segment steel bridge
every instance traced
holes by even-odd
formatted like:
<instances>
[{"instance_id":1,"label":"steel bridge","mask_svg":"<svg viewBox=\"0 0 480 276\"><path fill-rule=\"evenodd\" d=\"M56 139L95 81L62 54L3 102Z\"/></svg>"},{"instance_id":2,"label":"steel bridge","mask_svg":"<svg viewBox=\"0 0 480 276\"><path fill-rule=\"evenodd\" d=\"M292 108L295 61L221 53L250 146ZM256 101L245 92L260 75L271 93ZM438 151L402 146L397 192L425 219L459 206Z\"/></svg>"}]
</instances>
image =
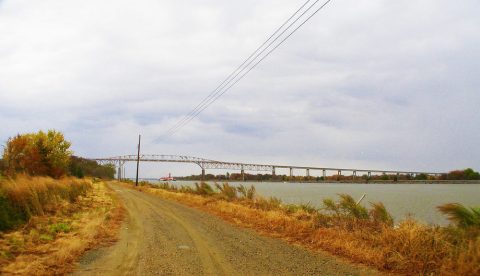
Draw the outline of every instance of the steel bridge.
<instances>
[{"instance_id":1,"label":"steel bridge","mask_svg":"<svg viewBox=\"0 0 480 276\"><path fill-rule=\"evenodd\" d=\"M321 171L325 181L328 172L334 171L340 178L343 172L352 172L352 180L355 180L358 172L366 173L369 179L372 173L377 174L396 174L398 178L399 174L403 174L415 176L419 174L423 174L433 176L439 176L445 174L440 172L403 171L389 170L367 169L344 168L324 167L295 166L285 165L254 164L248 163L230 162L220 161L188 156L171 155L140 154L140 162L158 162L191 163L196 164L201 168L202 174L202 179L204 179L206 169L216 169L237 170L241 172L242 178L245 181L245 171L269 171L274 177L276 169L289 169L291 178L293 175L293 170L305 170L307 177L310 177L310 172L314 170ZM137 155L122 155L124 156L119 156L103 158L89 158L89 160L93 160L103 164L107 163L116 165L117 170L117 177L120 179L124 178L125 172L125 162L137 162Z\"/></svg>"}]
</instances>

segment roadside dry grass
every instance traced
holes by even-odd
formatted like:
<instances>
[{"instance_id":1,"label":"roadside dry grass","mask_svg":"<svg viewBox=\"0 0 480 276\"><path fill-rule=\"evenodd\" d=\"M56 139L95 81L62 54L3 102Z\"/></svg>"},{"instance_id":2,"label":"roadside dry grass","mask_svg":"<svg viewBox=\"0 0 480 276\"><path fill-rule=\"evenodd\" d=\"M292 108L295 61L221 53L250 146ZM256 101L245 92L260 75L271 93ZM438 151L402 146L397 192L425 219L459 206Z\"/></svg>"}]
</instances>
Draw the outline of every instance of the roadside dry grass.
<instances>
[{"instance_id":1,"label":"roadside dry grass","mask_svg":"<svg viewBox=\"0 0 480 276\"><path fill-rule=\"evenodd\" d=\"M410 219L406 219L396 226L392 225L387 212L378 205L373 205L371 210L352 207L351 214L346 216L331 209L342 208L341 204L349 204L348 200L339 203L325 202L331 205L330 212L320 211L309 206L283 205L280 200L274 198L266 199L249 195L240 197L234 196L230 188L224 185L216 188L220 191L213 194L210 188L198 184L195 190L186 187L178 189L167 185L160 188L145 185L136 189L168 199L174 200L205 211L220 217L229 222L245 227L252 228L265 235L284 239L291 243L298 244L316 250L326 251L354 262L364 264L386 272L408 275L480 275L480 242L478 229L462 229L455 227L441 227L424 225ZM197 189L199 194L195 194Z\"/></svg>"},{"instance_id":2,"label":"roadside dry grass","mask_svg":"<svg viewBox=\"0 0 480 276\"><path fill-rule=\"evenodd\" d=\"M27 222L32 216L39 215L43 215L55 212L67 203L75 203L79 197L85 196L92 187L90 182L73 178L64 178L55 180L47 177L29 177L20 175L13 179L3 180L0 181L0 231L10 230Z\"/></svg>"},{"instance_id":3,"label":"roadside dry grass","mask_svg":"<svg viewBox=\"0 0 480 276\"><path fill-rule=\"evenodd\" d=\"M72 270L78 257L87 250L113 242L119 229L123 215L123 208L113 192L102 182L95 182L91 180L80 180L71 178L59 180L55 180L47 178L27 178L19 177L12 183L3 185L4 194L15 192L19 201L29 208L30 213L27 223L7 232L0 232L0 275L60 275L65 274ZM89 187L83 192L75 196L66 196L65 191L76 189L72 186L81 187ZM38 197L39 193L50 199L44 201L45 204L36 204L34 199ZM30 206L34 202L38 211L33 212ZM18 210L22 206L12 206Z\"/></svg>"}]
</instances>

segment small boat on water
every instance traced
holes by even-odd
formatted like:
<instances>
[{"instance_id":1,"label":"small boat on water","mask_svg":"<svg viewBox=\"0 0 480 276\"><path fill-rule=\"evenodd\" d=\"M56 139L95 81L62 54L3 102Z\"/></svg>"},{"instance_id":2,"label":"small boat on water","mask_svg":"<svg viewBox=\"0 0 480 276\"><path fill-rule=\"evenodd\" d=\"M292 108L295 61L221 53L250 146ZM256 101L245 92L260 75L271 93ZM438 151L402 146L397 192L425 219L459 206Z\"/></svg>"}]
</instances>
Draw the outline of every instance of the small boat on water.
<instances>
[{"instance_id":1,"label":"small boat on water","mask_svg":"<svg viewBox=\"0 0 480 276\"><path fill-rule=\"evenodd\" d=\"M168 177L162 177L158 180L163 181L176 181L171 175L171 173L169 173Z\"/></svg>"}]
</instances>

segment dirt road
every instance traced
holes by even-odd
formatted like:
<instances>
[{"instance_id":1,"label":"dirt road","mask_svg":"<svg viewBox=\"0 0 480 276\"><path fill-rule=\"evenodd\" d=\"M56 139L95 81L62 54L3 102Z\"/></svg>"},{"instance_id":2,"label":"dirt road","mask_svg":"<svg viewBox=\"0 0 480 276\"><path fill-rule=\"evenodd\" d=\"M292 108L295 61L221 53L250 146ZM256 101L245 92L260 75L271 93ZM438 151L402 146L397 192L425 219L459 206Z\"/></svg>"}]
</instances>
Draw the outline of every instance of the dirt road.
<instances>
[{"instance_id":1,"label":"dirt road","mask_svg":"<svg viewBox=\"0 0 480 276\"><path fill-rule=\"evenodd\" d=\"M75 275L360 275L370 275L374 272L350 265L326 254L313 253L302 248L290 245L282 241L261 236L250 230L238 228L210 215L174 202L164 200L160 198L116 185L111 185L124 201L128 214L120 234L120 240L114 245L108 248L90 252L83 257Z\"/></svg>"}]
</instances>

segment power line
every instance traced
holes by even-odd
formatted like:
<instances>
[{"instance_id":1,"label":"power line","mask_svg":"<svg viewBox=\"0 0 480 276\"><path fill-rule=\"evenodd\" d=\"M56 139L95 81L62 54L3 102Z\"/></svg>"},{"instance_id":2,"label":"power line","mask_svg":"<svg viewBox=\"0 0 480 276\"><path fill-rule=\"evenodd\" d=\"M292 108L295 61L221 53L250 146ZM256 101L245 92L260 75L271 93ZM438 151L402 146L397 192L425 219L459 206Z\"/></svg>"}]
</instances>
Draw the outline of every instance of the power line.
<instances>
[{"instance_id":1,"label":"power line","mask_svg":"<svg viewBox=\"0 0 480 276\"><path fill-rule=\"evenodd\" d=\"M262 61L268 56L277 48L287 39L302 26L329 2L332 0L328 0L322 5L313 13L296 28L281 41L272 49L257 62L246 72L242 75L236 81L223 91L220 94L220 91L207 103L202 106L202 108L189 118L176 129L179 129L187 124L192 120L198 116L201 112L214 102L225 93L233 86L240 81L244 77ZM282 32L272 43L274 42L290 28L294 24L320 0L318 0L313 4L298 18L287 27L287 29ZM253 60L244 68L240 72L239 71L235 77L248 67L258 56ZM263 53L270 45L259 54ZM171 133L172 136L176 131L176 130Z\"/></svg>"},{"instance_id":2,"label":"power line","mask_svg":"<svg viewBox=\"0 0 480 276\"><path fill-rule=\"evenodd\" d=\"M317 0L281 33L272 41L270 43L266 48L256 55L254 59L249 62L245 67L236 74L234 78L225 83L225 80L219 87L223 85L222 89L214 93L212 93L200 104L193 110L188 114L191 114L187 119L180 123L177 123L176 127L171 130L167 135L172 135L195 118L219 98L228 91L248 74L252 70L260 63L266 58L290 37L300 28L315 15L328 4L332 0L328 0L325 2L311 14L300 24L277 44L262 57L251 67L231 84L229 85L233 80L251 64L267 49L287 31L291 27L302 17L314 6L320 1ZM282 27L309 2L308 0L293 16L282 25ZM252 57L250 56L242 65ZM233 72L236 73L238 70L241 66ZM266 43L265 41L260 48ZM254 53L258 51L258 48ZM274 34L278 32L277 30ZM271 39L269 38L267 41ZM228 87L225 89L223 88Z\"/></svg>"},{"instance_id":3,"label":"power line","mask_svg":"<svg viewBox=\"0 0 480 276\"><path fill-rule=\"evenodd\" d=\"M299 7L281 26L277 28L273 34L271 35L246 59L225 79L206 97L192 110L171 128L168 130L166 135L178 128L190 117L194 115L196 111L200 108L209 100L225 87L224 84L228 85L238 74L236 74L242 67L247 66L252 63L245 65L248 61L274 37L283 27L303 9L311 0L308 0ZM267 48L271 45L272 44L268 44ZM244 70L243 68L240 72ZM231 79L232 75L234 77Z\"/></svg>"}]
</instances>

